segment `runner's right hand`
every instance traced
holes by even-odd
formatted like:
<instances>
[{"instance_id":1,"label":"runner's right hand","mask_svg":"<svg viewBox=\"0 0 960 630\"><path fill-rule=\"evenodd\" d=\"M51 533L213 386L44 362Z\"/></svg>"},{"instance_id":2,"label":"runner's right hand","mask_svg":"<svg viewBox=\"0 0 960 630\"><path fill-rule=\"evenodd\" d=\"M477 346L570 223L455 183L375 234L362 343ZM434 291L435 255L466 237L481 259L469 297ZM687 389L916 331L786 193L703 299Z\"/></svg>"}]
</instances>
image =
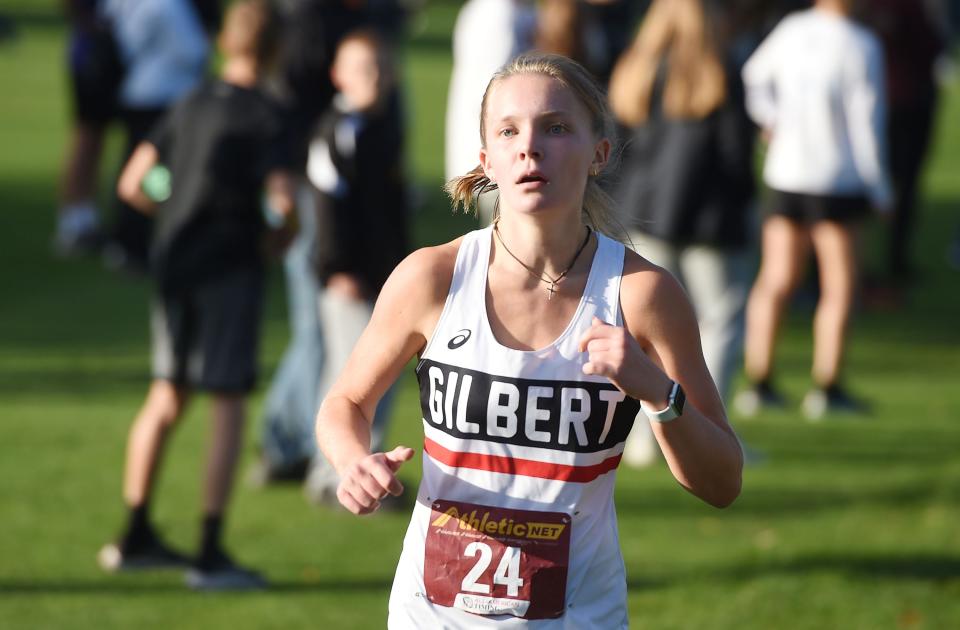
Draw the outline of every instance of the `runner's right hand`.
<instances>
[{"instance_id":1,"label":"runner's right hand","mask_svg":"<svg viewBox=\"0 0 960 630\"><path fill-rule=\"evenodd\" d=\"M380 507L380 500L388 494L398 496L403 492L403 487L395 474L402 464L414 457L414 450L403 446L399 446L388 452L379 452L368 455L351 464L344 472L337 490L337 497L341 504L352 513L360 515L372 513Z\"/></svg>"}]
</instances>

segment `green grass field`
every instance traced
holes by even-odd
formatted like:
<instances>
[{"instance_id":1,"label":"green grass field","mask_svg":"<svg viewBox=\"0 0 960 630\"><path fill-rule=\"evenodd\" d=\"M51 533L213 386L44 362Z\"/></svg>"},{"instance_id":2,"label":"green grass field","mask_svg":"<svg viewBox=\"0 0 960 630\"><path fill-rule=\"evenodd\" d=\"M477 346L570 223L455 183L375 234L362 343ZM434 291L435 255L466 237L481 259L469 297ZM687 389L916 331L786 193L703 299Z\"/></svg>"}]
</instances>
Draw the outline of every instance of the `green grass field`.
<instances>
[{"instance_id":1,"label":"green grass field","mask_svg":"<svg viewBox=\"0 0 960 630\"><path fill-rule=\"evenodd\" d=\"M0 10L14 16L19 37L0 44L0 417L0 628L383 628L388 593L406 522L403 514L382 514L363 519L306 504L295 486L262 492L238 485L226 539L242 561L264 569L274 588L263 593L206 595L186 591L177 572L108 577L94 565L95 550L116 533L121 522L120 477L126 430L148 384L147 285L106 272L96 261L62 261L49 256L57 171L68 125L62 65L64 29L53 0L4 0ZM724 512L707 507L681 490L663 467L621 471L617 498L634 628L960 629L960 275L945 266L944 253L960 215L960 93L955 83L946 90L933 158L927 171L918 252L922 278L901 312L861 313L855 324L849 362L850 385L876 405L871 419L809 425L794 410L735 425L749 444L765 452L766 460L747 469L741 499ZM404 59L412 123L410 138L411 170L427 202L416 218L418 243L434 243L471 227L467 218L451 216L441 194L443 111L449 64L449 30L457 4L434 2L419 20ZM196 399L169 452L154 510L162 529L181 547L193 547L197 536L200 473L206 429L206 401ZM796 403L808 385L810 315L800 307L790 318L779 362L785 390ZM281 274L274 270L263 351L264 374L274 368L287 338ZM419 415L413 377L407 373L396 409L392 440L419 447ZM263 390L253 398L244 466L252 460ZM416 484L416 464L401 471L408 488ZM876 247L867 256L876 265Z\"/></svg>"}]
</instances>

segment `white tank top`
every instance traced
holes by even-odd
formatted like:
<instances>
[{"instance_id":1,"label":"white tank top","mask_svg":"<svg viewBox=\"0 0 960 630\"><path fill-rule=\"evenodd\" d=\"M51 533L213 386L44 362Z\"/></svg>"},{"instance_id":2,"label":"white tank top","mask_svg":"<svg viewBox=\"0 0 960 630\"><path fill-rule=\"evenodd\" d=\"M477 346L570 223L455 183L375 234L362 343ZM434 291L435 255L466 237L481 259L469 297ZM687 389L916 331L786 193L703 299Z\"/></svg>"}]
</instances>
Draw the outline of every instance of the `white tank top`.
<instances>
[{"instance_id":1,"label":"white tank top","mask_svg":"<svg viewBox=\"0 0 960 630\"><path fill-rule=\"evenodd\" d=\"M626 583L613 500L615 473L628 434L639 411L639 401L625 396L605 378L582 373L587 354L578 351L578 342L595 317L621 326L619 292L624 256L623 245L598 233L598 245L581 301L569 325L551 345L529 352L502 346L492 334L484 303L492 232L490 227L467 234L460 245L450 288L441 317L417 367L424 427L423 475L411 521L407 531L390 598L388 627L398 629L515 627L587 629L627 627Z\"/></svg>"}]
</instances>

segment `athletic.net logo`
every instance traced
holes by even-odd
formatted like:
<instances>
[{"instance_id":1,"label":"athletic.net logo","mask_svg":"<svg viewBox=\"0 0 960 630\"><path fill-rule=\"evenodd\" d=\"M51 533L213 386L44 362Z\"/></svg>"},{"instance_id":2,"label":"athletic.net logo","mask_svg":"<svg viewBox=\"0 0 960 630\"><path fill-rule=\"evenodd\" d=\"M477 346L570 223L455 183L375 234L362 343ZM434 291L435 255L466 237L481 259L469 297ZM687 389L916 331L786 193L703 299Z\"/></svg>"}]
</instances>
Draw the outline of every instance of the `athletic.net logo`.
<instances>
[{"instance_id":1,"label":"athletic.net logo","mask_svg":"<svg viewBox=\"0 0 960 630\"><path fill-rule=\"evenodd\" d=\"M451 506L430 524L435 527L443 527L452 519L457 521L456 525L459 530L470 530L487 534L536 540L557 540L566 528L566 525L539 521L516 521L512 518L502 518L498 521L489 509L458 512L457 507Z\"/></svg>"}]
</instances>

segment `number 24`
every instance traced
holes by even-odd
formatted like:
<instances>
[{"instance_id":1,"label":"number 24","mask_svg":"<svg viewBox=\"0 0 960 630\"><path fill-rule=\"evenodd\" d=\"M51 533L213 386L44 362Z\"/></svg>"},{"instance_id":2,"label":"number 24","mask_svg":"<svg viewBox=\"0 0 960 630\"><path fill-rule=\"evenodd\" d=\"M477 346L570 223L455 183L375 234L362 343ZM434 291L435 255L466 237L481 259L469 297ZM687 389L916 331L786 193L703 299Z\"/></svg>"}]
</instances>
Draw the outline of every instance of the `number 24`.
<instances>
[{"instance_id":1,"label":"number 24","mask_svg":"<svg viewBox=\"0 0 960 630\"><path fill-rule=\"evenodd\" d=\"M491 590L490 585L477 582L492 561L493 552L490 546L481 542L472 542L464 549L464 557L475 557L479 551L480 557L462 581L462 590L475 593L489 594ZM523 586L524 580L520 576L520 549L516 547L505 547L504 552L493 578L494 584L507 586L508 597L517 597L519 593L519 588Z\"/></svg>"}]
</instances>

